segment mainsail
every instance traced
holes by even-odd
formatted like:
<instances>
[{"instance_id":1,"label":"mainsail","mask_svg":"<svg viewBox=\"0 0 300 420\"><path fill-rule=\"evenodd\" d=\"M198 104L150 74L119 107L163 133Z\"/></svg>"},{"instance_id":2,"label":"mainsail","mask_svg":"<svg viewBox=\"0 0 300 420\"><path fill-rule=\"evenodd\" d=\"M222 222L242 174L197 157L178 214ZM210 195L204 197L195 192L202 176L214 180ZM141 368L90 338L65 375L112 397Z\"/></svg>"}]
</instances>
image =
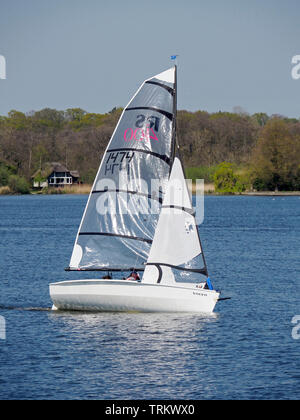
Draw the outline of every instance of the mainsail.
<instances>
[{"instance_id":1,"label":"mainsail","mask_svg":"<svg viewBox=\"0 0 300 420\"><path fill-rule=\"evenodd\" d=\"M174 160L175 141L176 93L176 66L162 73L145 81L141 86L123 112L103 157L80 225L70 263L69 270L128 270L132 268L143 269L149 254L172 165Z\"/></svg>"},{"instance_id":2,"label":"mainsail","mask_svg":"<svg viewBox=\"0 0 300 420\"><path fill-rule=\"evenodd\" d=\"M205 259L203 254L199 235L192 203L186 182L182 165L180 160L177 156L174 161L163 204L152 245L147 262L146 269L143 278L143 282L152 283L173 283L176 278L176 272L184 273L185 275L198 274L202 274L208 276Z\"/></svg>"}]
</instances>

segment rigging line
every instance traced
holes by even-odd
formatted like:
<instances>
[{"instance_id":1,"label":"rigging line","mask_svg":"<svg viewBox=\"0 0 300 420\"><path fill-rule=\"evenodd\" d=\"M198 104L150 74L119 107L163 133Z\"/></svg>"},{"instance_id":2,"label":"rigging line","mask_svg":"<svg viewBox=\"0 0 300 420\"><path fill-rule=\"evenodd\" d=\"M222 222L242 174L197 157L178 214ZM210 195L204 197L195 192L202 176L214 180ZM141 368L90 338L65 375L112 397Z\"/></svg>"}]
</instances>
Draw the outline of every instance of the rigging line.
<instances>
[{"instance_id":1,"label":"rigging line","mask_svg":"<svg viewBox=\"0 0 300 420\"><path fill-rule=\"evenodd\" d=\"M119 189L106 189L102 190L96 190L92 191L92 194L99 194L108 192L123 193L137 195L148 198L148 199L158 201L161 203L162 203L163 199L150 195L152 194L141 193L137 191L131 191Z\"/></svg>"},{"instance_id":2,"label":"rigging line","mask_svg":"<svg viewBox=\"0 0 300 420\"><path fill-rule=\"evenodd\" d=\"M130 239L144 242L152 244L152 240L144 238L127 235L117 234L102 232L81 232L80 231L79 236L100 236L119 237L125 239Z\"/></svg>"}]
</instances>

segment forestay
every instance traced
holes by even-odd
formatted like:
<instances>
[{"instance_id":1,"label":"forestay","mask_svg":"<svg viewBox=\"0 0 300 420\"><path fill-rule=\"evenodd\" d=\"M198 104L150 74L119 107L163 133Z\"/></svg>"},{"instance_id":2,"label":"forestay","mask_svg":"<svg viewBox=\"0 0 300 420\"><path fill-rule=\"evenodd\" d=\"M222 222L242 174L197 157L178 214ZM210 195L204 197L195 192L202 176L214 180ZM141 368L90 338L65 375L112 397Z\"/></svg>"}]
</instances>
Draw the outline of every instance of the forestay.
<instances>
[{"instance_id":1,"label":"forestay","mask_svg":"<svg viewBox=\"0 0 300 420\"><path fill-rule=\"evenodd\" d=\"M143 269L148 257L170 173L174 155L175 93L175 67L145 81L124 110L110 141L103 158L92 189L79 229L70 263L70 270L125 270L133 268Z\"/></svg>"}]
</instances>

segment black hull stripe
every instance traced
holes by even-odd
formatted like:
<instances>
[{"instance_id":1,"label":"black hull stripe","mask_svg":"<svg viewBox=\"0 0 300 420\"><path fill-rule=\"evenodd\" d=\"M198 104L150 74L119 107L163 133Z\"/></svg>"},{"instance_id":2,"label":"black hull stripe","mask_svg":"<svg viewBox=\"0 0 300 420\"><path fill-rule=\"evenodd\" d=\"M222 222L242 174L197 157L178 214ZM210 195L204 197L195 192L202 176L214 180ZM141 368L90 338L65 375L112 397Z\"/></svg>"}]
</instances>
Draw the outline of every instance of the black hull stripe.
<instances>
[{"instance_id":1,"label":"black hull stripe","mask_svg":"<svg viewBox=\"0 0 300 420\"><path fill-rule=\"evenodd\" d=\"M96 190L92 191L92 194L100 194L108 192L123 193L131 194L145 197L152 200L159 201L161 204L163 201L163 199L154 197L149 194L142 193L135 191L131 191L118 189L112 190L114 189L107 189L103 190Z\"/></svg>"},{"instance_id":2,"label":"black hull stripe","mask_svg":"<svg viewBox=\"0 0 300 420\"><path fill-rule=\"evenodd\" d=\"M64 270L68 272L78 271L82 271L101 272L125 272L129 271L129 272L134 270L140 272L141 272L145 270L144 268L137 268L133 267L129 268L113 268L109 267L103 268L79 268L77 269L68 267Z\"/></svg>"},{"instance_id":3,"label":"black hull stripe","mask_svg":"<svg viewBox=\"0 0 300 420\"><path fill-rule=\"evenodd\" d=\"M168 156L159 154L148 150L144 150L131 148L120 148L118 149L111 149L107 150L107 153L117 152L124 151L132 151L147 154L151 155L160 159L167 163L169 165L171 165L171 160Z\"/></svg>"},{"instance_id":4,"label":"black hull stripe","mask_svg":"<svg viewBox=\"0 0 300 420\"><path fill-rule=\"evenodd\" d=\"M125 111L140 110L149 110L157 112L165 116L171 121L173 120L173 114L167 111L154 107L133 107L129 108L126 108Z\"/></svg>"},{"instance_id":5,"label":"black hull stripe","mask_svg":"<svg viewBox=\"0 0 300 420\"><path fill-rule=\"evenodd\" d=\"M156 264L152 263L154 264L148 264L146 265L151 265L156 267L158 271L158 276L157 283L160 284L161 282L163 273L162 270L161 266L158 264Z\"/></svg>"},{"instance_id":6,"label":"black hull stripe","mask_svg":"<svg viewBox=\"0 0 300 420\"><path fill-rule=\"evenodd\" d=\"M164 84L158 82L152 81L147 81L146 84L151 84L156 85L167 90L173 97L174 95L174 89Z\"/></svg>"},{"instance_id":7,"label":"black hull stripe","mask_svg":"<svg viewBox=\"0 0 300 420\"><path fill-rule=\"evenodd\" d=\"M145 242L151 244L152 244L152 240L151 240L144 238L126 235L116 234L100 232L81 232L80 231L79 236L100 236L117 237L125 239L130 239Z\"/></svg>"}]
</instances>

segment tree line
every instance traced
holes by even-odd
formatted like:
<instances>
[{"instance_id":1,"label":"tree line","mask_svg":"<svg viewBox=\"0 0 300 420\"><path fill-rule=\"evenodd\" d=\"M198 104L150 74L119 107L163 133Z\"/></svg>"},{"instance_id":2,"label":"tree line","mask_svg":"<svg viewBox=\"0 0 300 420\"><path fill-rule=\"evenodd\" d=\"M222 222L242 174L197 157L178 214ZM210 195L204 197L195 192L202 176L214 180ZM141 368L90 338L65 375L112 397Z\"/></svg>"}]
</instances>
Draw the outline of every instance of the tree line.
<instances>
[{"instance_id":1,"label":"tree line","mask_svg":"<svg viewBox=\"0 0 300 420\"><path fill-rule=\"evenodd\" d=\"M300 190L300 121L277 115L269 116L263 112L250 115L242 112L236 113L223 112L211 113L204 111L191 112L182 110L177 115L177 134L185 166L192 169L197 168L205 174L206 180L214 180L218 168L224 174L224 161L240 189L253 188L259 190ZM25 182L30 183L32 175L47 162L59 162L65 165L71 170L79 170L83 183L91 183L95 176L103 153L122 112L122 108L116 108L105 114L89 113L79 108L74 108L63 111L47 108L39 111L26 113L13 110L6 116L0 116L0 187L10 182L13 187L18 179L22 179L23 187Z\"/></svg>"}]
</instances>

